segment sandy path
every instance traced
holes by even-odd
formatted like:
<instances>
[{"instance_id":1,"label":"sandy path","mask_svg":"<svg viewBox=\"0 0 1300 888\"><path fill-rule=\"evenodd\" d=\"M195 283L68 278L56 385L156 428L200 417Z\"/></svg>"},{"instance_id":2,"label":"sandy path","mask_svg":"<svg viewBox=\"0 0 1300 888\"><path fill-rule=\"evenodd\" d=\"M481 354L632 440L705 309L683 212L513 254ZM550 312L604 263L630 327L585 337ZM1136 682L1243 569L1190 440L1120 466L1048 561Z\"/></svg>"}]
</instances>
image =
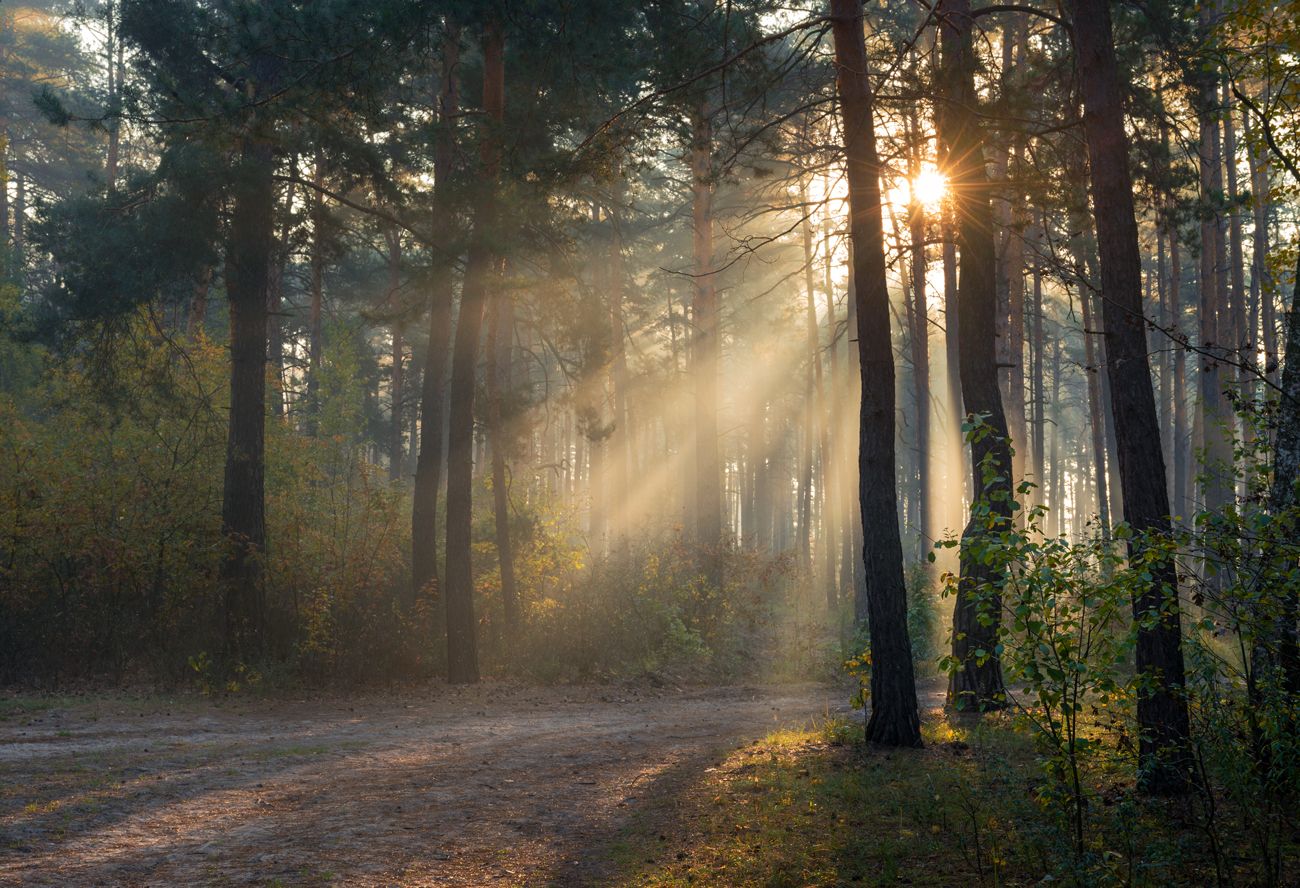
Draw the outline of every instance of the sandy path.
<instances>
[{"instance_id":1,"label":"sandy path","mask_svg":"<svg viewBox=\"0 0 1300 888\"><path fill-rule=\"evenodd\" d=\"M88 702L0 720L0 885L566 885L598 882L609 873L610 847L651 799L673 793L715 763L719 752L779 727L799 725L842 707L843 692L815 686L753 687L675 692L603 688L539 690L489 684L463 692L440 687L412 695L232 704Z\"/></svg>"}]
</instances>

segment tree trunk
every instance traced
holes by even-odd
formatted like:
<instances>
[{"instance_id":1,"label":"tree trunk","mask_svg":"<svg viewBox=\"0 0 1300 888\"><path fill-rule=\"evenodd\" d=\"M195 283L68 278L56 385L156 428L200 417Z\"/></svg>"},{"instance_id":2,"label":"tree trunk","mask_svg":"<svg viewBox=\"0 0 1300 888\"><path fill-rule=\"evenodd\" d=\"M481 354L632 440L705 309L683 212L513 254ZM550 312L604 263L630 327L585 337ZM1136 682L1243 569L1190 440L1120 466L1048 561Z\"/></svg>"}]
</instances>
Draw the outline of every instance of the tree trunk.
<instances>
[{"instance_id":1,"label":"tree trunk","mask_svg":"<svg viewBox=\"0 0 1300 888\"><path fill-rule=\"evenodd\" d=\"M229 429L222 496L222 532L227 542L219 570L223 593L226 654L230 667L261 653L265 618L262 560L266 540L264 503L267 318L269 271L273 243L274 153L270 142L250 132L243 137L226 250L225 277L229 304L231 368Z\"/></svg>"},{"instance_id":2,"label":"tree trunk","mask_svg":"<svg viewBox=\"0 0 1300 888\"><path fill-rule=\"evenodd\" d=\"M1153 342L1149 343L1149 348L1156 353L1156 374L1159 380L1157 395L1157 414L1161 437L1162 452L1172 461L1173 446L1172 433L1172 369L1171 351L1167 337L1161 336L1159 330L1168 332L1171 326L1168 287L1167 254L1167 220L1162 207L1158 205L1156 211L1155 229L1157 238L1155 275L1157 296L1156 319L1158 330L1153 333ZM1171 477L1169 498L1172 512L1176 509Z\"/></svg>"},{"instance_id":3,"label":"tree trunk","mask_svg":"<svg viewBox=\"0 0 1300 888\"><path fill-rule=\"evenodd\" d=\"M429 337L421 388L419 449L414 481L412 520L412 583L408 609L422 597L432 597L438 590L437 502L443 463L443 407L448 346L451 339L453 290L451 261L445 261L435 270L430 296ZM454 126L459 114L459 28L449 18L445 23L441 68L441 86L437 100L439 125L435 145L434 174L434 202L439 211L435 223L443 227L444 234L450 230L447 190L455 159L456 142Z\"/></svg>"},{"instance_id":4,"label":"tree trunk","mask_svg":"<svg viewBox=\"0 0 1300 888\"><path fill-rule=\"evenodd\" d=\"M1101 373L1096 354L1095 336L1097 332L1096 320L1091 310L1092 298L1088 288L1088 282L1084 281L1079 288L1079 296L1082 309L1082 316L1090 426L1098 511L1103 537L1108 537L1113 524L1109 503L1104 401L1101 389Z\"/></svg>"},{"instance_id":5,"label":"tree trunk","mask_svg":"<svg viewBox=\"0 0 1300 888\"><path fill-rule=\"evenodd\" d=\"M279 418L285 415L284 334L283 311L286 275L295 191L293 184L285 184L283 212L277 246L272 262L268 325L268 354L273 379L272 414ZM297 176L296 157L290 156L288 164L288 172L291 179Z\"/></svg>"},{"instance_id":6,"label":"tree trunk","mask_svg":"<svg viewBox=\"0 0 1300 888\"><path fill-rule=\"evenodd\" d=\"M999 235L996 251L996 284L999 301L997 318L998 364L1012 453L1011 475L1014 486L1023 478L1026 464L1027 442L1023 357L1024 347L1024 228L1023 197L1015 193L1012 185L1020 160L1023 137L1013 129L1007 136L1007 142L995 148L995 174L1000 195L994 200L993 209ZM1027 40L1027 30L1023 14L1007 13L1002 35L1003 96L1014 94L1019 80L1018 69L1023 56L1023 41Z\"/></svg>"},{"instance_id":7,"label":"tree trunk","mask_svg":"<svg viewBox=\"0 0 1300 888\"><path fill-rule=\"evenodd\" d=\"M1243 239L1242 208L1239 198L1237 160L1237 141L1234 121L1232 96L1226 79L1223 85L1223 113L1224 155L1228 204L1230 211L1228 222L1228 266L1230 289L1228 303L1231 327L1231 338L1227 343L1238 366L1235 372L1239 396L1245 401L1249 399L1252 382L1250 369L1253 359L1253 330L1247 325L1245 270ZM1253 425L1248 421L1243 421L1241 430L1244 444L1249 445L1253 437ZM1239 481L1241 493L1245 494L1245 478Z\"/></svg>"},{"instance_id":8,"label":"tree trunk","mask_svg":"<svg viewBox=\"0 0 1300 888\"><path fill-rule=\"evenodd\" d=\"M1231 490L1230 471L1232 462L1231 443L1228 432L1232 418L1224 403L1220 364L1225 338L1230 335L1228 318L1220 316L1220 267L1218 263L1221 208L1218 204L1223 190L1222 164L1219 142L1219 124L1216 112L1218 101L1218 78L1213 69L1199 72L1196 107L1200 132L1199 163L1202 208L1200 266L1200 360L1199 391L1201 403L1200 418L1205 451L1205 464L1202 468L1205 509L1218 511L1227 505ZM1202 30L1209 31L1212 13L1210 6L1203 6L1200 13ZM1206 579L1212 583L1216 580L1211 576ZM1207 565L1207 573L1214 570Z\"/></svg>"},{"instance_id":9,"label":"tree trunk","mask_svg":"<svg viewBox=\"0 0 1300 888\"><path fill-rule=\"evenodd\" d=\"M851 237L847 241L848 263L848 283L846 297L846 361L848 369L846 375L844 397L846 404L859 403L861 396L861 364L859 347L852 341L858 328L857 286L855 280L853 243ZM864 561L862 556L864 542L861 507L850 494L847 531L849 543L848 560L852 568L853 617L855 625L864 625L868 618L867 586ZM844 435L845 441L843 467L845 488L853 493L860 489L860 473L861 443L856 423L851 423L846 416Z\"/></svg>"},{"instance_id":10,"label":"tree trunk","mask_svg":"<svg viewBox=\"0 0 1300 888\"><path fill-rule=\"evenodd\" d=\"M691 350L695 391L695 441L696 461L695 496L696 542L700 550L702 573L715 588L722 588L721 560L722 528L721 473L718 430L718 376L720 341L720 307L714 279L712 128L707 100L700 100L692 115L692 140L690 153L692 185L694 287L692 309L694 336Z\"/></svg>"},{"instance_id":11,"label":"tree trunk","mask_svg":"<svg viewBox=\"0 0 1300 888\"><path fill-rule=\"evenodd\" d=\"M1191 517L1191 505L1186 498L1189 485L1189 459L1186 392L1186 349L1183 344L1181 299L1182 275L1181 244L1177 229L1173 228L1170 237L1170 315L1171 332L1174 340L1172 390L1172 445L1174 472L1172 510L1181 521Z\"/></svg>"},{"instance_id":12,"label":"tree trunk","mask_svg":"<svg viewBox=\"0 0 1300 888\"><path fill-rule=\"evenodd\" d=\"M1188 439L1186 393L1186 350L1182 328L1182 273L1181 234L1172 206L1173 194L1162 196L1167 205L1163 218L1158 222L1166 229L1165 241L1168 247L1169 273L1166 290L1168 308L1166 320L1170 343L1170 351L1165 365L1170 378L1164 396L1166 400L1169 426L1169 449L1173 466L1170 503L1174 523L1181 523L1192 515L1192 505L1187 496L1189 486L1188 471ZM1167 153L1170 149L1168 124L1162 119L1160 129L1162 146Z\"/></svg>"},{"instance_id":13,"label":"tree trunk","mask_svg":"<svg viewBox=\"0 0 1300 888\"><path fill-rule=\"evenodd\" d=\"M965 413L982 417L992 433L970 443L973 489L990 510L987 518L975 507L962 535L960 579L953 621L953 657L959 665L950 680L949 701L960 708L987 710L1005 707L1006 694L996 650L1003 578L982 562L977 549L989 535L1001 532L1012 516L1011 456L998 382L996 351L996 322L997 302L992 211L974 78L977 62L972 43L972 17L968 0L940 0L936 11L941 24L941 80L947 91L936 111L939 135L949 159L948 179L953 200L960 257L958 293L960 379ZM992 468L989 484L985 483L986 468Z\"/></svg>"},{"instance_id":14,"label":"tree trunk","mask_svg":"<svg viewBox=\"0 0 1300 888\"><path fill-rule=\"evenodd\" d=\"M913 370L913 390L917 472L917 526L919 539L918 556L923 570L927 564L926 557L936 538L930 504L930 385L928 335L929 328L926 289L925 223L924 208L914 200L909 212L912 303L910 341Z\"/></svg>"},{"instance_id":15,"label":"tree trunk","mask_svg":"<svg viewBox=\"0 0 1300 888\"><path fill-rule=\"evenodd\" d=\"M868 623L871 637L871 715L866 728L867 741L896 746L921 746L921 742L911 647L907 626L907 606L898 520L895 469L895 382L884 247L879 164L874 126L873 105L863 33L861 0L830 0L837 80L845 144L856 301L862 392L859 432L859 497L865 540L863 550L867 590Z\"/></svg>"},{"instance_id":16,"label":"tree trunk","mask_svg":"<svg viewBox=\"0 0 1300 888\"><path fill-rule=\"evenodd\" d=\"M317 151L313 170L312 227L312 244L310 253L308 331L307 411L308 415L307 429L309 434L316 434L320 406L318 402L323 343L323 283L325 259L324 228L325 213L321 188L324 184L324 158L322 152Z\"/></svg>"},{"instance_id":17,"label":"tree trunk","mask_svg":"<svg viewBox=\"0 0 1300 888\"><path fill-rule=\"evenodd\" d=\"M108 139L105 163L105 180L110 191L114 189L118 176L120 148L120 111L121 93L124 71L123 47L120 32L121 15L114 0L109 0L106 6L106 70L108 77L108 118L106 124Z\"/></svg>"},{"instance_id":18,"label":"tree trunk","mask_svg":"<svg viewBox=\"0 0 1300 888\"><path fill-rule=\"evenodd\" d=\"M10 224L10 206L8 190L8 182L10 173L9 154L9 141L7 120L0 111L0 187L0 234L0 251L7 250L10 242L11 229ZM3 61L3 50L0 48L0 61ZM7 273L9 268L1 269Z\"/></svg>"},{"instance_id":19,"label":"tree trunk","mask_svg":"<svg viewBox=\"0 0 1300 888\"><path fill-rule=\"evenodd\" d=\"M1046 487L1045 424L1045 364L1043 355L1045 346L1044 331L1044 307L1042 285L1042 268L1036 258L1032 269L1031 338L1031 359L1030 378L1031 382L1032 448L1033 463L1032 467L1033 481L1037 486L1033 499L1038 505L1045 502ZM1052 502L1053 508L1058 504Z\"/></svg>"},{"instance_id":20,"label":"tree trunk","mask_svg":"<svg viewBox=\"0 0 1300 888\"><path fill-rule=\"evenodd\" d=\"M628 374L624 312L624 295L625 275L620 214L617 204L609 212L610 239L608 247L608 292L610 351L610 380L613 398L613 427L607 439L611 465L608 477L611 503L617 504L613 530L621 549L626 547L632 517L629 501L629 486L633 476L633 444L627 400ZM621 185L615 197L621 200Z\"/></svg>"},{"instance_id":21,"label":"tree trunk","mask_svg":"<svg viewBox=\"0 0 1300 888\"><path fill-rule=\"evenodd\" d=\"M1271 196L1270 168L1267 150L1250 139L1251 121L1248 112L1245 116L1247 139L1253 146L1249 154L1251 178L1253 227L1252 234L1252 267L1251 278L1252 300L1259 305L1264 373L1266 379L1275 384L1279 382L1275 306L1271 273L1267 261L1270 245L1268 225ZM1267 107L1269 93L1266 88L1264 103Z\"/></svg>"},{"instance_id":22,"label":"tree trunk","mask_svg":"<svg viewBox=\"0 0 1300 888\"><path fill-rule=\"evenodd\" d=\"M26 214L26 177L20 172L14 172L15 190L13 230L13 237L15 269L20 275L25 267L25 236Z\"/></svg>"},{"instance_id":23,"label":"tree trunk","mask_svg":"<svg viewBox=\"0 0 1300 888\"><path fill-rule=\"evenodd\" d=\"M1053 429L1050 440L1050 494L1047 499L1051 506L1050 528L1054 536L1066 533L1064 465L1061 456L1060 440L1062 436L1060 397L1060 362L1062 347L1059 336L1051 336L1052 369L1051 374L1051 412L1053 423Z\"/></svg>"},{"instance_id":24,"label":"tree trunk","mask_svg":"<svg viewBox=\"0 0 1300 888\"><path fill-rule=\"evenodd\" d=\"M491 449L495 539L498 552L504 622L508 632L513 634L520 622L509 515L510 505L506 458L509 445L504 412L504 400L510 388L514 317L511 295L497 280L494 292L490 295L489 326L486 344L487 423Z\"/></svg>"},{"instance_id":25,"label":"tree trunk","mask_svg":"<svg viewBox=\"0 0 1300 888\"><path fill-rule=\"evenodd\" d=\"M391 351L389 455L389 478L391 482L398 482L404 477L405 450L404 393L404 345L402 329L403 320L399 297L402 250L400 234L396 229L391 228L385 232L389 247L388 266L388 297L389 309L393 314Z\"/></svg>"},{"instance_id":26,"label":"tree trunk","mask_svg":"<svg viewBox=\"0 0 1300 888\"><path fill-rule=\"evenodd\" d=\"M450 390L446 549L446 615L449 682L472 683L479 679L472 565L472 489L474 477L474 403L479 345L486 294L494 264L492 245L498 212L496 191L501 149L497 130L504 117L504 36L500 23L493 18L485 24L482 39L484 62L483 104L486 125L480 148L480 170L472 239L469 250L453 352Z\"/></svg>"},{"instance_id":27,"label":"tree trunk","mask_svg":"<svg viewBox=\"0 0 1300 888\"><path fill-rule=\"evenodd\" d=\"M1298 259L1290 304L1285 322L1285 366L1281 376L1278 417L1274 446L1273 475L1270 493L1270 509L1274 516L1294 515L1300 504L1300 261ZM1297 619L1300 614L1300 590L1292 583L1280 589L1282 597L1276 619L1277 627L1272 640L1277 650L1277 663L1282 675L1282 685L1293 700L1300 696L1300 639L1297 635Z\"/></svg>"},{"instance_id":28,"label":"tree trunk","mask_svg":"<svg viewBox=\"0 0 1300 888\"><path fill-rule=\"evenodd\" d=\"M1167 537L1171 530L1165 470L1147 352L1142 300L1141 262L1124 123L1123 91L1115 58L1108 0L1072 0L1073 32L1084 111L1084 129L1088 150L1103 294L1102 307L1125 519L1138 535L1130 543L1131 557L1144 553L1146 533ZM1163 555L1148 564L1152 579L1134 595L1133 608L1137 629L1136 669L1143 682L1137 702L1140 732L1139 763L1141 784L1150 792L1180 792L1187 787L1189 716L1183 691L1184 672L1175 562Z\"/></svg>"},{"instance_id":29,"label":"tree trunk","mask_svg":"<svg viewBox=\"0 0 1300 888\"><path fill-rule=\"evenodd\" d=\"M800 187L804 216L801 228L804 255L805 315L809 359L811 398L806 410L810 440L807 450L809 470L815 464L821 468L816 483L823 500L822 516L824 529L827 523L825 519L831 508L826 495L829 460L828 426L819 329L816 310L814 275L815 248L805 181L801 179ZM829 558L822 581L825 585L828 613L834 613L838 601L834 581L834 552L828 532L823 532L821 548ZM819 455L814 459L814 446Z\"/></svg>"},{"instance_id":30,"label":"tree trunk","mask_svg":"<svg viewBox=\"0 0 1300 888\"><path fill-rule=\"evenodd\" d=\"M841 388L845 384L840 367L840 347L836 337L835 289L831 276L831 232L828 225L823 230L822 244L827 257L822 266L823 286L826 291L826 339L830 354L826 380L827 402L822 417L822 481L827 490L826 558L827 580L827 604L832 615L840 614L840 605L846 589L853 588L852 545L845 552L845 515L849 508L845 492L844 474L841 467L841 441L836 417L844 415L841 399Z\"/></svg>"},{"instance_id":31,"label":"tree trunk","mask_svg":"<svg viewBox=\"0 0 1300 888\"><path fill-rule=\"evenodd\" d=\"M948 429L945 436L948 451L949 485L956 507L948 510L944 527L952 527L959 523L964 512L965 502L973 497L969 485L972 476L967 470L965 449L961 429L964 416L960 374L960 318L958 310L958 265L955 222L953 218L953 202L950 196L945 200L942 212L943 238L942 254L945 339L947 414ZM939 150L943 168L947 168L942 142Z\"/></svg>"}]
</instances>

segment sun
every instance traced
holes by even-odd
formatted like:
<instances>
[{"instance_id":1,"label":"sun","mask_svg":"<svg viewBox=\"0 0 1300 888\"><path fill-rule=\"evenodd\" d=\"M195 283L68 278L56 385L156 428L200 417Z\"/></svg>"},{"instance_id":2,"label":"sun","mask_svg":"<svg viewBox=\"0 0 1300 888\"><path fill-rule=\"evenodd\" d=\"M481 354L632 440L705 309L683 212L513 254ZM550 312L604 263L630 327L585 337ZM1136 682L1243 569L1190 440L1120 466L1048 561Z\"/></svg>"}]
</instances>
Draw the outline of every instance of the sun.
<instances>
[{"instance_id":1,"label":"sun","mask_svg":"<svg viewBox=\"0 0 1300 888\"><path fill-rule=\"evenodd\" d=\"M927 167L917 174L910 183L911 196L924 207L928 209L937 208L945 197L947 190L947 181L945 176L936 169Z\"/></svg>"},{"instance_id":2,"label":"sun","mask_svg":"<svg viewBox=\"0 0 1300 888\"><path fill-rule=\"evenodd\" d=\"M902 177L894 180L884 196L885 201L898 212L908 213L914 201L924 211L928 213L938 210L948 192L947 178L933 165L926 163L913 178Z\"/></svg>"}]
</instances>

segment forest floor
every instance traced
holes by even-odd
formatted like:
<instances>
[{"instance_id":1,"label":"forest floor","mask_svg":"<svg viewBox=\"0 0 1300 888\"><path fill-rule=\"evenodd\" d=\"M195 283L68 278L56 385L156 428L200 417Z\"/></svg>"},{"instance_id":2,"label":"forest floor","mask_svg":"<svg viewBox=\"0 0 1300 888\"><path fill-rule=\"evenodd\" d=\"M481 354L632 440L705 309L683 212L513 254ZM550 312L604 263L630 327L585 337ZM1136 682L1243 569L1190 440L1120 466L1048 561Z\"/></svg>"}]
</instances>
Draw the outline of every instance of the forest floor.
<instances>
[{"instance_id":1,"label":"forest floor","mask_svg":"<svg viewBox=\"0 0 1300 888\"><path fill-rule=\"evenodd\" d=\"M0 698L0 885L403 885L620 885L635 834L670 844L685 838L673 800L706 783L728 754L780 729L813 726L844 710L845 690L814 685L737 687L685 690L626 686L543 688L487 683L467 690L436 686L408 693L308 699L225 699L110 696Z\"/></svg>"}]
</instances>

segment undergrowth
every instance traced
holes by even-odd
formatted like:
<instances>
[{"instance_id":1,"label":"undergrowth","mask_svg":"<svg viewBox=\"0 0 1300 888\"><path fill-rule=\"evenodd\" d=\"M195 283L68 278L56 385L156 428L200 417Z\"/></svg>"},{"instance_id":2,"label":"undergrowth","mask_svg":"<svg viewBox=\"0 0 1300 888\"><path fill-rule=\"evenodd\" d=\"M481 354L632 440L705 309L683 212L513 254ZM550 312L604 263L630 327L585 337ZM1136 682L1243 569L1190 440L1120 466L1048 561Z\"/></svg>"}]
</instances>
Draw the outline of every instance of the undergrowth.
<instances>
[{"instance_id":1,"label":"undergrowth","mask_svg":"<svg viewBox=\"0 0 1300 888\"><path fill-rule=\"evenodd\" d=\"M1038 794L1041 764L1033 737L1007 716L948 716L935 712L924 721L924 750L892 750L863 747L860 726L837 718L805 730L779 732L734 752L692 789L674 812L675 833L645 834L623 844L619 884L649 888L689 886L823 886L904 884L918 886L1059 884L1085 886L1216 885L1216 866L1193 801L1143 798L1135 792L1132 779L1120 769L1089 774L1093 825L1084 854L1075 854L1069 821L1052 815L1052 804ZM1218 814L1226 839L1248 846L1244 812L1225 809ZM1262 884L1265 877L1243 854L1236 860L1232 884ZM1297 849L1293 834L1287 851L1294 862Z\"/></svg>"}]
</instances>

